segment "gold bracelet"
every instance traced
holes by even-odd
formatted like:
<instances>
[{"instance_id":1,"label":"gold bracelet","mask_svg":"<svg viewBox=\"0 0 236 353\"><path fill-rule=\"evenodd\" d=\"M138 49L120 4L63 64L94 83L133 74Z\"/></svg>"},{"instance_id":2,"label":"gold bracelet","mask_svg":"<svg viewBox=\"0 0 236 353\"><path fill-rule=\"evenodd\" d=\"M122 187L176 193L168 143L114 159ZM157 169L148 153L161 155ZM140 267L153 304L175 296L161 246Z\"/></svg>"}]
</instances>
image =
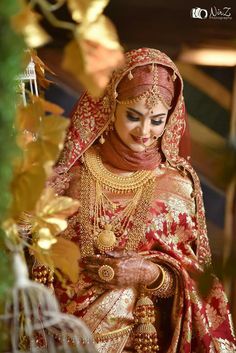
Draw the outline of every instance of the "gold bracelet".
<instances>
[{"instance_id":1,"label":"gold bracelet","mask_svg":"<svg viewBox=\"0 0 236 353\"><path fill-rule=\"evenodd\" d=\"M158 265L160 269L162 274L162 278L160 284L155 288L148 288L146 285L145 290L148 293L161 298L167 298L173 295L174 295L175 289L175 278L173 273L167 266L161 265L163 266Z\"/></svg>"},{"instance_id":2,"label":"gold bracelet","mask_svg":"<svg viewBox=\"0 0 236 353\"><path fill-rule=\"evenodd\" d=\"M159 268L160 272L158 276L157 276L155 280L146 287L149 290L156 290L160 288L163 284L165 280L165 273L163 269L159 264L154 264ZM152 285L158 280L159 280L160 276L161 274L161 281L157 281L160 282L157 287L151 288L148 287Z\"/></svg>"}]
</instances>

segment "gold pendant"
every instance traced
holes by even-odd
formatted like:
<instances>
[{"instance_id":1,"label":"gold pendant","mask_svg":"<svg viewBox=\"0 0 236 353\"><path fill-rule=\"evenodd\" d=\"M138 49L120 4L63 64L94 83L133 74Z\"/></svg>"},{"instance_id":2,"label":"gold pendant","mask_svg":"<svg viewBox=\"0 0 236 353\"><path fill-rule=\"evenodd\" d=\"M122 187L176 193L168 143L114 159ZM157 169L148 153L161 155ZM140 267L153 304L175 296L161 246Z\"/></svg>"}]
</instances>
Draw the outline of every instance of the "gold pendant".
<instances>
[{"instance_id":1,"label":"gold pendant","mask_svg":"<svg viewBox=\"0 0 236 353\"><path fill-rule=\"evenodd\" d=\"M112 226L110 225L106 225L104 230L101 231L98 235L96 241L96 245L98 249L102 252L109 251L113 250L116 243L116 238L114 233L112 230Z\"/></svg>"}]
</instances>

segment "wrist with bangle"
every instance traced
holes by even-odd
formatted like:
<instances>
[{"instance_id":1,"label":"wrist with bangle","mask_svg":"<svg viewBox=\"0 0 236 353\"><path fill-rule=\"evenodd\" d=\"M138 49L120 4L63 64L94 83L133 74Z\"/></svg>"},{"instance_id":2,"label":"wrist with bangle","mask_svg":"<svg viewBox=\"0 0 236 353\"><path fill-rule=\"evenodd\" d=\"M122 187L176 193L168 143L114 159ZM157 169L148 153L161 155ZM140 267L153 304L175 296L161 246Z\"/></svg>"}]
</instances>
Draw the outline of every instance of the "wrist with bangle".
<instances>
[{"instance_id":1,"label":"wrist with bangle","mask_svg":"<svg viewBox=\"0 0 236 353\"><path fill-rule=\"evenodd\" d=\"M156 296L162 298L166 298L170 297L174 295L175 289L175 279L174 274L168 267L168 266L156 264L159 267L160 273L156 279L150 284L147 286L145 286L145 292L154 296Z\"/></svg>"}]
</instances>

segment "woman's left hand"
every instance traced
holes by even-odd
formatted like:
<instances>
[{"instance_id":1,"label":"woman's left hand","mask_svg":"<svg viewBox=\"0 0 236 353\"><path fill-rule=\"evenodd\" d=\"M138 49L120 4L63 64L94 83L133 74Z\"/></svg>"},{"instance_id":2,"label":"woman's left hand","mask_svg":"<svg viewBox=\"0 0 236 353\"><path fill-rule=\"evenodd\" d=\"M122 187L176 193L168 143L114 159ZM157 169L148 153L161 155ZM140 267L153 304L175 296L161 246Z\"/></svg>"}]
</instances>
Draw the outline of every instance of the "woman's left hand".
<instances>
[{"instance_id":1,"label":"woman's left hand","mask_svg":"<svg viewBox=\"0 0 236 353\"><path fill-rule=\"evenodd\" d=\"M154 263L150 261L145 259L140 255L134 252L125 252L119 251L109 253L109 257L104 256L100 255L89 256L84 259L83 262L85 270L88 271L90 277L94 280L100 283L106 284L106 288L127 287L138 287L144 285L149 285L153 282L157 280L160 274L160 270L158 266ZM104 280L99 274L101 267L105 265L109 266L108 271L110 271L113 278L108 281Z\"/></svg>"}]
</instances>

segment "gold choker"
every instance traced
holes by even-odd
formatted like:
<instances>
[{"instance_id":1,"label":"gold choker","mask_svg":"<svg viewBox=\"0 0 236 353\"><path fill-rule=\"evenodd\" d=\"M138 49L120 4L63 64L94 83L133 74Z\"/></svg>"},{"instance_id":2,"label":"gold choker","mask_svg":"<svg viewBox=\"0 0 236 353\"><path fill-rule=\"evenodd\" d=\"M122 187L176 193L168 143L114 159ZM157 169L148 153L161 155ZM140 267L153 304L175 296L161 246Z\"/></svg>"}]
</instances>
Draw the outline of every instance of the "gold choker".
<instances>
[{"instance_id":1,"label":"gold choker","mask_svg":"<svg viewBox=\"0 0 236 353\"><path fill-rule=\"evenodd\" d=\"M143 170L135 172L131 175L127 176L121 176L114 174L107 169L103 164L101 158L99 154L95 149L96 148L91 147L88 151L85 152L85 162L88 168L94 179L98 181L104 189L117 193L133 192L146 184L155 177L155 171L151 170Z\"/></svg>"}]
</instances>

